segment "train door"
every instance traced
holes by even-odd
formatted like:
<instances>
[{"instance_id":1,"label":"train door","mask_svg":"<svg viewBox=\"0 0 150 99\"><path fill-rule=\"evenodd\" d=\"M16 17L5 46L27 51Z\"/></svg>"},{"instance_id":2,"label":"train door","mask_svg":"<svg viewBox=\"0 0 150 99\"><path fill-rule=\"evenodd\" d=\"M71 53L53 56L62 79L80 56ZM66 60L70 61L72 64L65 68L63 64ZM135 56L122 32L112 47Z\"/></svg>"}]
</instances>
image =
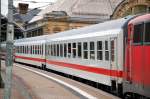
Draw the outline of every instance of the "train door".
<instances>
[{"instance_id":1,"label":"train door","mask_svg":"<svg viewBox=\"0 0 150 99\"><path fill-rule=\"evenodd\" d=\"M110 41L110 61L111 63L110 62L111 68L111 70L117 70L117 59L116 50L117 38L113 37L115 38L111 38Z\"/></svg>"},{"instance_id":2,"label":"train door","mask_svg":"<svg viewBox=\"0 0 150 99\"><path fill-rule=\"evenodd\" d=\"M117 56L117 46L116 48L117 44L117 38L115 37L113 38L111 38L110 41L110 71L111 69L110 73L111 75L115 75L114 74L113 70L118 70L117 61L118 61ZM111 76L111 81L112 91L115 92L116 92L117 88L117 81L116 83L117 79L116 77Z\"/></svg>"},{"instance_id":3,"label":"train door","mask_svg":"<svg viewBox=\"0 0 150 99\"><path fill-rule=\"evenodd\" d=\"M147 22L145 22L145 30L144 37L144 41L143 50L144 48L143 54L144 52L143 57L144 55L143 60L144 58L143 70L141 71L145 71L143 73L143 78L142 76L144 83L143 87L144 85L144 90L147 92L145 94L150 97L150 76L149 78L150 72L150 58L149 60L150 54L150 20Z\"/></svg>"},{"instance_id":4,"label":"train door","mask_svg":"<svg viewBox=\"0 0 150 99\"><path fill-rule=\"evenodd\" d=\"M144 56L143 41L144 27L144 23L142 23L134 25L134 29L133 38L131 45L131 50L130 54L129 54L131 58L130 61L131 59L130 64L130 75L131 79L129 79L135 83L139 83L143 84L143 79L142 74L143 68L142 68L144 64L144 58L143 54Z\"/></svg>"}]
</instances>

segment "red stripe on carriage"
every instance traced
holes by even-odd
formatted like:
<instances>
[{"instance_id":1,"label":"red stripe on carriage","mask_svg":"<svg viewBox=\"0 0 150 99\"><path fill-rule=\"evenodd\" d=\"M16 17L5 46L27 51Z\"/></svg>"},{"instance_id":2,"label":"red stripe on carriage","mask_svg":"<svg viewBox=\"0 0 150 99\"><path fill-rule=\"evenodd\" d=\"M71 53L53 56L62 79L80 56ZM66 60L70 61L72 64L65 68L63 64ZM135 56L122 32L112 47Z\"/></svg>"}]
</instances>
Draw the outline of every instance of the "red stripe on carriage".
<instances>
[{"instance_id":1,"label":"red stripe on carriage","mask_svg":"<svg viewBox=\"0 0 150 99\"><path fill-rule=\"evenodd\" d=\"M29 60L40 62L46 62L46 60L45 59L35 58L28 57L20 56L15 56L15 58L17 58Z\"/></svg>"},{"instance_id":2,"label":"red stripe on carriage","mask_svg":"<svg viewBox=\"0 0 150 99\"><path fill-rule=\"evenodd\" d=\"M86 71L98 74L101 74L111 76L118 77L122 77L122 71L112 70L110 70L102 68L91 67L82 65L68 63L53 61L47 60L47 63L50 64L61 66L75 69Z\"/></svg>"},{"instance_id":3,"label":"red stripe on carriage","mask_svg":"<svg viewBox=\"0 0 150 99\"><path fill-rule=\"evenodd\" d=\"M58 66L71 68L79 70L81 70L94 73L98 74L109 75L107 76L121 77L123 76L122 73L123 75L123 71L111 70L106 69L102 68L91 67L82 65L67 63L61 62L48 60L36 58L33 58L21 56L16 56L14 57L28 60L36 61L45 62L45 61L49 64L57 65Z\"/></svg>"}]
</instances>

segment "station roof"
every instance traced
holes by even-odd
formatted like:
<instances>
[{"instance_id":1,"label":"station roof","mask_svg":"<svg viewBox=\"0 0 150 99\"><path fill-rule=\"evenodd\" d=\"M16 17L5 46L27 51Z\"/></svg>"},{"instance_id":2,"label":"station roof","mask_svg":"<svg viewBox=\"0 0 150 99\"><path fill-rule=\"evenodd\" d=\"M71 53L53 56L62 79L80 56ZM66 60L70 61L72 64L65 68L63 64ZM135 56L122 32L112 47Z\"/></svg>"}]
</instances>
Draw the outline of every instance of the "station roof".
<instances>
[{"instance_id":1,"label":"station roof","mask_svg":"<svg viewBox=\"0 0 150 99\"><path fill-rule=\"evenodd\" d=\"M71 17L76 17L92 19L106 20L110 19L110 17L119 3L123 1L124 0L58 0L57 2L51 5L50 5L46 8L41 11L37 16L33 17L33 18L30 22L30 23L43 19L44 14L49 13L53 11L64 11Z\"/></svg>"}]
</instances>

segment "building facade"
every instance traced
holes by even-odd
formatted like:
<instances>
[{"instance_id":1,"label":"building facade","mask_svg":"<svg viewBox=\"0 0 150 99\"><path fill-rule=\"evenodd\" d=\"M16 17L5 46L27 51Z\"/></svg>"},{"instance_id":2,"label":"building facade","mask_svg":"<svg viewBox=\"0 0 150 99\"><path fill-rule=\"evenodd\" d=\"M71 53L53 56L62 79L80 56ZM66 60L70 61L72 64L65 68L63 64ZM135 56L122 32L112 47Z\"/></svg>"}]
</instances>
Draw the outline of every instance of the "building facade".
<instances>
[{"instance_id":1,"label":"building facade","mask_svg":"<svg viewBox=\"0 0 150 99\"><path fill-rule=\"evenodd\" d=\"M55 4L48 6L48 7L41 11L26 24L24 25L26 37L30 37L42 35L51 34L72 29L76 29L82 27L90 25L95 24L109 20L124 17L128 15L132 15L144 13L149 13L150 11L150 0L58 0Z\"/></svg>"},{"instance_id":2,"label":"building facade","mask_svg":"<svg viewBox=\"0 0 150 99\"><path fill-rule=\"evenodd\" d=\"M112 18L115 19L127 16L128 15L133 15L137 14L150 13L150 0L122 0L124 1L120 3L114 11L112 15Z\"/></svg>"},{"instance_id":3,"label":"building facade","mask_svg":"<svg viewBox=\"0 0 150 99\"><path fill-rule=\"evenodd\" d=\"M7 37L6 38L7 34L7 18L3 16L1 16L1 35L0 40L2 41L6 41ZM23 36L24 30L14 22L14 39L19 39L24 38L24 34Z\"/></svg>"}]
</instances>

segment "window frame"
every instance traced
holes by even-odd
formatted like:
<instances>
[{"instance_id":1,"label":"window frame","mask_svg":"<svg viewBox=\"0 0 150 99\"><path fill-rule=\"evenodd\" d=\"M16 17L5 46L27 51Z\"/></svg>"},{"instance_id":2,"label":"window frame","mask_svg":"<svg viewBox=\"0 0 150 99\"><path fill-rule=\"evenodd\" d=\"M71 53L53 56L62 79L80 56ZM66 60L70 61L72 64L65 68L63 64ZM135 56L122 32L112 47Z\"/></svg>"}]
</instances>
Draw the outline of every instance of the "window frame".
<instances>
[{"instance_id":1,"label":"window frame","mask_svg":"<svg viewBox=\"0 0 150 99\"><path fill-rule=\"evenodd\" d=\"M96 58L96 54L95 49L96 51L95 46L96 46L95 41L90 41L89 44L89 59L91 60L95 60ZM92 52L94 52L94 58L92 58L91 53ZM93 45L93 49L91 49L92 47L91 48L91 43L95 44Z\"/></svg>"},{"instance_id":2,"label":"window frame","mask_svg":"<svg viewBox=\"0 0 150 99\"><path fill-rule=\"evenodd\" d=\"M142 41L138 42L139 43L135 42L134 41L135 28L134 27L138 25L143 24L143 27L145 27L145 26L144 22L141 22L133 25L133 31L134 29L132 36L133 34L132 41L132 45L136 46L137 45L143 45L144 41L144 31L146 30L143 29L142 37ZM140 35L141 37L141 34Z\"/></svg>"},{"instance_id":3,"label":"window frame","mask_svg":"<svg viewBox=\"0 0 150 99\"><path fill-rule=\"evenodd\" d=\"M81 42L77 42L77 58L80 58L83 59L83 43ZM80 49L81 52L81 56L79 57L79 45L80 43L81 51Z\"/></svg>"},{"instance_id":4,"label":"window frame","mask_svg":"<svg viewBox=\"0 0 150 99\"><path fill-rule=\"evenodd\" d=\"M97 42L96 40L96 45L97 49L96 47L97 52L96 50L97 54L97 56L96 54L97 58L95 58L99 61L103 61L104 60L103 56L104 54L103 49L104 51L103 47L104 48L103 40L98 40ZM98 52L102 52L102 53L101 56L102 54L101 59L98 59L98 53ZM101 42L101 49L98 48L98 42Z\"/></svg>"},{"instance_id":5,"label":"window frame","mask_svg":"<svg viewBox=\"0 0 150 99\"><path fill-rule=\"evenodd\" d=\"M111 42L109 40L104 40L104 47L105 53L104 57L105 61L110 61L110 49L109 46L110 48L109 44L110 46L109 42ZM106 53L107 51L108 53L108 58L107 60ZM107 46L108 46L106 50L106 41L107 41Z\"/></svg>"},{"instance_id":6,"label":"window frame","mask_svg":"<svg viewBox=\"0 0 150 99\"><path fill-rule=\"evenodd\" d=\"M85 41L82 43L83 49L83 54L82 52L83 56L83 59L88 60L89 58L89 42ZM87 46L85 50L84 43L87 43ZM85 58L84 54L85 56L85 52L87 52L87 58Z\"/></svg>"},{"instance_id":7,"label":"window frame","mask_svg":"<svg viewBox=\"0 0 150 99\"><path fill-rule=\"evenodd\" d=\"M77 58L77 42L73 42L72 45L72 50L71 48L72 52L72 58ZM74 52L75 52L75 56L74 57ZM74 46L75 43L75 48ZM75 50L75 51L74 51L74 50Z\"/></svg>"},{"instance_id":8,"label":"window frame","mask_svg":"<svg viewBox=\"0 0 150 99\"><path fill-rule=\"evenodd\" d=\"M146 32L146 23L149 23L150 25L150 21L146 21L145 23L144 21L144 29L143 40L143 44L146 45L150 45L150 42L146 42L145 39L146 34L145 36Z\"/></svg>"}]
</instances>

